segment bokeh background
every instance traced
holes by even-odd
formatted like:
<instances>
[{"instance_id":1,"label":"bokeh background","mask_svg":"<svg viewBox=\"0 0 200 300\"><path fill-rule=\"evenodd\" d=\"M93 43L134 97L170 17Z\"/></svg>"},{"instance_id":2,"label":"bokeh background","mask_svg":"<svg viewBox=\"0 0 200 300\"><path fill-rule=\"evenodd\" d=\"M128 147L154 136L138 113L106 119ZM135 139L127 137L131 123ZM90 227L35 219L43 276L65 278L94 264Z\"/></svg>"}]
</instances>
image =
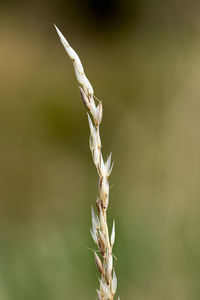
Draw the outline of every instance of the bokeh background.
<instances>
[{"instance_id":1,"label":"bokeh background","mask_svg":"<svg viewBox=\"0 0 200 300\"><path fill-rule=\"evenodd\" d=\"M98 179L88 147L89 132L86 113L79 94L72 64L60 42L53 26L54 21L81 57L86 73L94 88L96 96L103 100L104 116L101 130L105 157L112 151L115 164L110 182L112 187L110 192L109 221L110 227L113 217L116 221L116 242L114 253L117 257L118 292L122 299L153 300L195 300L200 299L200 202L200 8L199 1L175 0L160 1L156 0L92 0L24 1L0 0L0 300L33 300L95 299L98 280L92 252L86 248L94 246L89 233L90 221L90 207L96 200Z\"/></svg>"}]
</instances>

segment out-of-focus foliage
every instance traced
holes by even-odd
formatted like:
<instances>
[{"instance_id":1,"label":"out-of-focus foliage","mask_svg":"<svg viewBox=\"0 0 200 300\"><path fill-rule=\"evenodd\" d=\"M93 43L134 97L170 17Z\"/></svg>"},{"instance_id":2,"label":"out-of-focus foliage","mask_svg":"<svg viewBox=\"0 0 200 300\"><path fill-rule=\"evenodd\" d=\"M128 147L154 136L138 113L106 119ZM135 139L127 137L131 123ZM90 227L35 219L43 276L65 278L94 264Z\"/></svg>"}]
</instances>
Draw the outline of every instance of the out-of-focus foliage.
<instances>
[{"instance_id":1,"label":"out-of-focus foliage","mask_svg":"<svg viewBox=\"0 0 200 300\"><path fill-rule=\"evenodd\" d=\"M122 299L153 300L161 299L196 300L200 298L200 250L199 229L200 136L199 132L200 96L200 16L198 2L185 0L151 1L84 1L0 1L0 88L1 92L0 111L0 235L0 300L35 300L94 299L98 283L92 252L86 247L94 247L89 234L90 218L90 205L95 203L97 192L97 175L91 159L88 144L89 131L85 109L82 105L72 65L57 36L52 24L56 23L81 57L86 73L94 88L97 97L104 101L104 117L101 129L105 156L112 150L115 164L111 178L109 217L110 227L112 219L116 218L116 244L114 253L117 257L118 291Z\"/></svg>"}]
</instances>

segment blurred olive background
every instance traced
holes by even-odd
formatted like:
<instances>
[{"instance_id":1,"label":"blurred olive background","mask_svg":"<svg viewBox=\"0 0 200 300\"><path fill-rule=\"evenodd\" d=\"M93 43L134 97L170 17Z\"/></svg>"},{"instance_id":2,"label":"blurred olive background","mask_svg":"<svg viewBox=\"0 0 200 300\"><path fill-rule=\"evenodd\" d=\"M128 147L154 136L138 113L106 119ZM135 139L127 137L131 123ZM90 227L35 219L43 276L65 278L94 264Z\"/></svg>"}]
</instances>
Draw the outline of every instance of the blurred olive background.
<instances>
[{"instance_id":1,"label":"blurred olive background","mask_svg":"<svg viewBox=\"0 0 200 300\"><path fill-rule=\"evenodd\" d=\"M95 299L95 288L99 285L92 252L87 247L95 248L89 233L90 221L90 206L96 202L98 177L94 168L88 146L89 131L86 112L80 97L72 64L57 36L53 24L57 25L80 56L87 75L93 86L97 97L103 100L104 115L101 131L105 157L112 151L115 164L110 181L112 187L110 192L109 221L110 227L113 217L116 221L116 241L114 252L118 259L116 270L118 277L118 292L122 299L153 300L163 299L194 300L200 299L200 202L200 23L200 1L174 0L159 1L137 0L93 0L23 1L1 0L0 5L0 300L33 300Z\"/></svg>"}]
</instances>

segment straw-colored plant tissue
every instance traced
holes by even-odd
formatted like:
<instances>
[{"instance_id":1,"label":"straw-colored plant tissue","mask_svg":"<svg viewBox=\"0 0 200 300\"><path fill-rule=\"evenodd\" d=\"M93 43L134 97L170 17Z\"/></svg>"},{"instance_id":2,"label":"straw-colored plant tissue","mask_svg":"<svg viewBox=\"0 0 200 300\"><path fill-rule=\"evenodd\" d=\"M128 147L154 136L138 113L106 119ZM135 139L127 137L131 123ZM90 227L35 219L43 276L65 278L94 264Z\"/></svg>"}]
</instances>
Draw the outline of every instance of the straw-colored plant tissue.
<instances>
[{"instance_id":1,"label":"straw-colored plant tissue","mask_svg":"<svg viewBox=\"0 0 200 300\"><path fill-rule=\"evenodd\" d=\"M99 128L102 120L103 112L102 101L96 104L93 87L86 76L80 59L75 51L71 47L66 39L55 25L56 30L65 49L73 63L75 72L79 85L80 92L84 103L89 112L88 115L88 120L90 132L89 144L92 155L93 161L96 167L99 177L99 195L96 201L97 215L92 206L91 213L92 221L91 235L98 249L98 250L94 252L95 263L100 274L99 283L99 289L97 289L97 296L99 300L113 300L116 293L117 285L117 279L114 268L113 261L113 255L112 251L115 240L115 223L113 220L113 225L110 237L107 222L107 210L109 202L109 183L108 179L111 173L114 164L111 161L111 153L105 161L101 151L101 141Z\"/></svg>"}]
</instances>

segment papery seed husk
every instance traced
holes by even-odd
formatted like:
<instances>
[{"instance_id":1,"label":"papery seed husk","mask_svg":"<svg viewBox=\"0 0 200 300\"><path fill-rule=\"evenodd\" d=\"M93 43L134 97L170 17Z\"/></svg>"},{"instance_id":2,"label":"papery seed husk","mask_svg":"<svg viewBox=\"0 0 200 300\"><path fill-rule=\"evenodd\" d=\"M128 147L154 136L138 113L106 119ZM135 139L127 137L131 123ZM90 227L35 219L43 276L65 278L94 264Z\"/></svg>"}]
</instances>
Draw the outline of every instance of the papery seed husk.
<instances>
[{"instance_id":1,"label":"papery seed husk","mask_svg":"<svg viewBox=\"0 0 200 300\"><path fill-rule=\"evenodd\" d=\"M107 281L109 284L111 280L111 276L113 265L113 259L111 254L107 254L106 259L106 275Z\"/></svg>"},{"instance_id":2,"label":"papery seed husk","mask_svg":"<svg viewBox=\"0 0 200 300\"><path fill-rule=\"evenodd\" d=\"M90 230L91 235L93 239L93 241L96 242L94 243L98 245L98 241L96 233L91 229Z\"/></svg>"},{"instance_id":3,"label":"papery seed husk","mask_svg":"<svg viewBox=\"0 0 200 300\"><path fill-rule=\"evenodd\" d=\"M88 99L85 93L81 87L79 87L80 92L81 96L81 97L86 108L89 110L88 101Z\"/></svg>"},{"instance_id":4,"label":"papery seed husk","mask_svg":"<svg viewBox=\"0 0 200 300\"><path fill-rule=\"evenodd\" d=\"M113 271L113 276L111 290L112 290L112 294L115 294L117 289L117 279L115 271Z\"/></svg>"},{"instance_id":5,"label":"papery seed husk","mask_svg":"<svg viewBox=\"0 0 200 300\"><path fill-rule=\"evenodd\" d=\"M97 230L98 229L100 228L100 222L98 217L95 213L92 205L91 210L92 218L92 222L93 222Z\"/></svg>"},{"instance_id":6,"label":"papery seed husk","mask_svg":"<svg viewBox=\"0 0 200 300\"><path fill-rule=\"evenodd\" d=\"M105 296L106 297L109 299L110 299L112 295L111 294L111 293L106 283L103 283L101 280L100 283L101 291L103 291L103 293Z\"/></svg>"},{"instance_id":7,"label":"papery seed husk","mask_svg":"<svg viewBox=\"0 0 200 300\"><path fill-rule=\"evenodd\" d=\"M95 261L97 268L102 275L103 273L103 266L101 261L99 257L96 252L94 252L95 260Z\"/></svg>"}]
</instances>

